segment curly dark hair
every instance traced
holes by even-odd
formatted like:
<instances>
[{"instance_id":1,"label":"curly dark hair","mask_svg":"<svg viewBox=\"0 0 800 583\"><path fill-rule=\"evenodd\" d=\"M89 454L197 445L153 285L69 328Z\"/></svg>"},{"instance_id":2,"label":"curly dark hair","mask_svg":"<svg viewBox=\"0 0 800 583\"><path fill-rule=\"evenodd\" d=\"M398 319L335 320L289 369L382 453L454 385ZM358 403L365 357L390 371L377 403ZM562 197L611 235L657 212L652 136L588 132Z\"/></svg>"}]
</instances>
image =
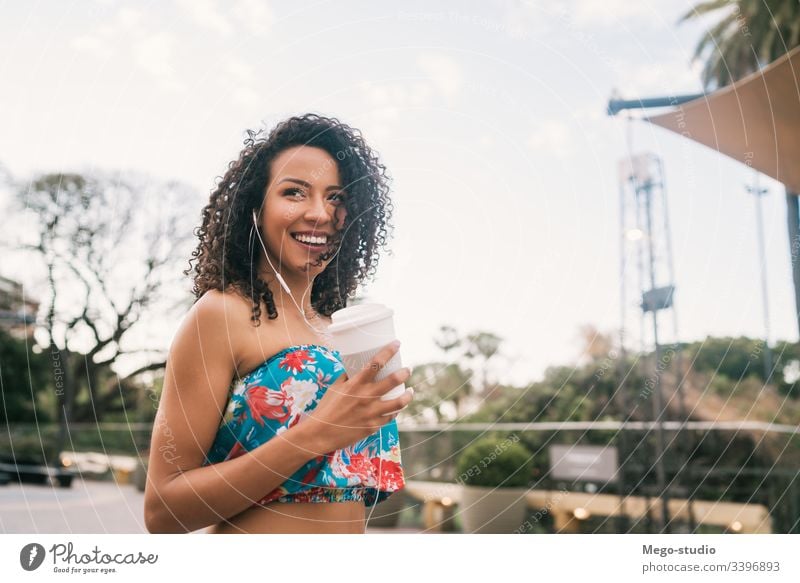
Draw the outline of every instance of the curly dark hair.
<instances>
[{"instance_id":1,"label":"curly dark hair","mask_svg":"<svg viewBox=\"0 0 800 583\"><path fill-rule=\"evenodd\" d=\"M261 251L256 238L252 236L252 211L261 209L270 179L270 166L273 159L283 151L296 146L311 146L325 150L337 163L340 176L347 194L342 204L347 211L343 229L337 233L330 251L320 256L317 264L335 257L314 280L310 302L318 313L327 316L347 305L347 300L361 282L374 276L379 257L378 246L385 247L387 242L387 228L393 229L390 219L393 208L389 193L389 177L377 154L367 145L359 131L333 118L310 113L283 120L265 136L265 130L249 130L238 159L230 163L227 171L211 194L209 202L202 210L202 224L193 231L200 240L183 274L193 275L195 302L207 291L232 289L253 303L251 320L256 326L260 324L262 300L266 305L270 320L278 316L271 289L254 271Z\"/></svg>"}]
</instances>

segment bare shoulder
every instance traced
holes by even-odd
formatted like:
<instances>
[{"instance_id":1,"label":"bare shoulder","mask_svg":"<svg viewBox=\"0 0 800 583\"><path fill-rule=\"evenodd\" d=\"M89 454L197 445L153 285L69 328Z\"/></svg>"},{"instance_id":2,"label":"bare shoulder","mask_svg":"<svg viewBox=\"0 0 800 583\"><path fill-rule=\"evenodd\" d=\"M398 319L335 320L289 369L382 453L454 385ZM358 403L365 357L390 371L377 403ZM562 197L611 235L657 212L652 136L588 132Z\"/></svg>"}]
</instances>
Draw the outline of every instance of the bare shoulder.
<instances>
[{"instance_id":1,"label":"bare shoulder","mask_svg":"<svg viewBox=\"0 0 800 583\"><path fill-rule=\"evenodd\" d=\"M248 328L252 327L251 320L251 305L239 294L233 291L207 290L195 303L189 311L184 322L184 327L192 328L184 331L204 339L218 349L224 346L231 359L234 367L238 364L242 353L242 346L241 339L245 337Z\"/></svg>"},{"instance_id":2,"label":"bare shoulder","mask_svg":"<svg viewBox=\"0 0 800 583\"><path fill-rule=\"evenodd\" d=\"M197 310L197 317L214 320L223 318L234 321L239 321L243 318L249 321L251 313L251 305L243 296L234 291L208 290L196 301L192 309Z\"/></svg>"}]
</instances>

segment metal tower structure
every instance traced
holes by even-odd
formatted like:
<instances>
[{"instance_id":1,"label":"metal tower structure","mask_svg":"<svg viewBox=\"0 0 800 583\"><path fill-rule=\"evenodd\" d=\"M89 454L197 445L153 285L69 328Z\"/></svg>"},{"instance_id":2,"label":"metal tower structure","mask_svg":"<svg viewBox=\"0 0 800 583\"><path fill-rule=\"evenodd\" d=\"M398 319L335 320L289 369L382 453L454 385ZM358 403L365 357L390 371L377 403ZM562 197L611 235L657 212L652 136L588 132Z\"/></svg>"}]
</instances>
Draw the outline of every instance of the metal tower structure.
<instances>
[{"instance_id":1,"label":"metal tower structure","mask_svg":"<svg viewBox=\"0 0 800 583\"><path fill-rule=\"evenodd\" d=\"M672 490L682 482L681 478L685 464L680 459L676 477L667 482L666 468L672 448L666 442L663 424L666 414L666 407L676 396L681 421L687 421L682 386L684 380L674 296L675 284L670 226L662 160L654 154L646 153L635 155L631 154L619 163L620 201L620 238L621 244L620 271L621 314L620 341L622 355L632 349L642 354L653 352L654 359L643 387L639 387L635 408L649 400L656 425L654 466L659 497L661 501L660 532L671 532L669 505ZM674 370L675 385L665 392L663 375L670 370ZM630 346L629 330L638 329L638 346ZM694 530L694 520L690 501L690 530ZM671 331L672 343L664 342ZM671 395L665 404L664 393Z\"/></svg>"}]
</instances>

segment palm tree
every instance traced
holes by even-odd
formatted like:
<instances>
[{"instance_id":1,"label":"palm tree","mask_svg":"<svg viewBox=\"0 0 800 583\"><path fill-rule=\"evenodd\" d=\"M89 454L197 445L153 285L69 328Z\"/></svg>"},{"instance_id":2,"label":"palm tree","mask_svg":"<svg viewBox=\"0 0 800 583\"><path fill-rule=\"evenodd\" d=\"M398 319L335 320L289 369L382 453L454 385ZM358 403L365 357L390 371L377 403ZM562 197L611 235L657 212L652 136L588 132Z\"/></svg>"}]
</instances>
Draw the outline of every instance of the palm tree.
<instances>
[{"instance_id":1,"label":"palm tree","mask_svg":"<svg viewBox=\"0 0 800 583\"><path fill-rule=\"evenodd\" d=\"M478 331L467 336L467 348L464 356L470 359L480 358L481 382L479 393L480 398L486 398L490 392L488 377L488 370L491 359L497 355L500 346L503 340L502 338L490 332Z\"/></svg>"},{"instance_id":2,"label":"palm tree","mask_svg":"<svg viewBox=\"0 0 800 583\"><path fill-rule=\"evenodd\" d=\"M704 0L695 6L681 18L680 22L696 19L711 13L719 13L721 17L718 23L709 29L699 42L695 50L694 59L704 59L703 82L707 89L722 87L758 70L800 44L800 2L796 0Z\"/></svg>"},{"instance_id":3,"label":"palm tree","mask_svg":"<svg viewBox=\"0 0 800 583\"><path fill-rule=\"evenodd\" d=\"M464 411L464 402L473 394L472 372L463 368L458 363L440 362L431 362L415 366L408 384L415 388L415 398L398 419L403 423L411 424L422 423L426 421L432 421L438 423L460 419Z\"/></svg>"}]
</instances>

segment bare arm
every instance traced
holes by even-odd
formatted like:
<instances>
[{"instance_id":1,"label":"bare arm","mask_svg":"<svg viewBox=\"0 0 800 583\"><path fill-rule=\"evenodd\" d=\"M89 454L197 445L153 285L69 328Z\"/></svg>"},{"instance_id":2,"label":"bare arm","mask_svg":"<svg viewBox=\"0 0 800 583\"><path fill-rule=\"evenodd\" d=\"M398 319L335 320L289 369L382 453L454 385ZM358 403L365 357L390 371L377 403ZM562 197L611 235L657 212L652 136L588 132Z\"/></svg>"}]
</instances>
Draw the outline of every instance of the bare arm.
<instances>
[{"instance_id":1,"label":"bare arm","mask_svg":"<svg viewBox=\"0 0 800 583\"><path fill-rule=\"evenodd\" d=\"M218 293L208 299L204 296L190 311L172 343L167 362L163 393L154 425L145 498L145 521L147 529L154 533L176 533L193 531L235 516L277 487L309 460L322 453L317 432L311 430L309 425L300 423L255 449L232 460L201 467L216 435L221 415L227 400L227 391L234 374L236 360L228 331L241 330L240 314L232 299Z\"/></svg>"},{"instance_id":2,"label":"bare arm","mask_svg":"<svg viewBox=\"0 0 800 583\"><path fill-rule=\"evenodd\" d=\"M301 423L257 448L235 459L178 473L169 477L157 488L149 481L148 490L152 491L150 504L146 503L146 522L148 530L153 533L177 533L188 532L202 528L232 517L252 506L254 502L276 488L305 463L317 454L312 450L313 436L308 435ZM159 496L161 500L151 501Z\"/></svg>"},{"instance_id":3,"label":"bare arm","mask_svg":"<svg viewBox=\"0 0 800 583\"><path fill-rule=\"evenodd\" d=\"M221 416L227 400L227 391L236 367L236 342L245 342L236 334L249 325L249 308L229 298L224 301L221 293L209 292L195 304L176 335L168 356L164 388L152 437L148 480L145 493L145 522L149 532L168 533L189 532L232 518L275 489L312 458L356 442L383 426L411 401L413 390L392 401L380 401L379 397L411 375L408 368L397 371L378 382L372 382L377 373L398 349L387 346L375 356L370 364L348 381L337 381L337 390L328 390L313 412L294 426L240 457L208 466L202 465L217 433Z\"/></svg>"}]
</instances>

